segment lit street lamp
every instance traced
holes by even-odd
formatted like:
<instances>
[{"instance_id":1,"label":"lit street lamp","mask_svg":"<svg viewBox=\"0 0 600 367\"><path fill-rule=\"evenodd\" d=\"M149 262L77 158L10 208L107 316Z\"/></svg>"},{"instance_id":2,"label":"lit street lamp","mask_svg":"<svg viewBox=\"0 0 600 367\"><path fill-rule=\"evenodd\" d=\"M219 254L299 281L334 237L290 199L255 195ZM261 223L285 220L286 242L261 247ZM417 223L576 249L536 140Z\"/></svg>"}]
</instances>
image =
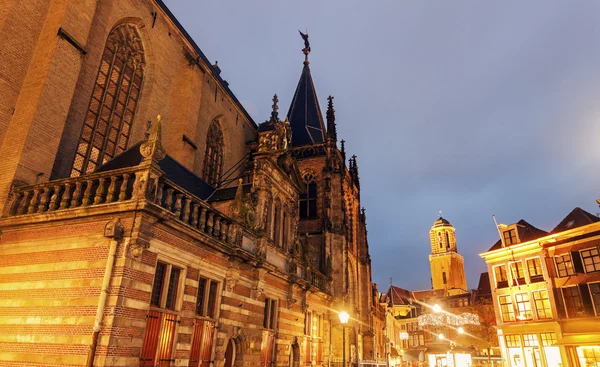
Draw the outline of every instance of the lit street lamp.
<instances>
[{"instance_id":1,"label":"lit street lamp","mask_svg":"<svg viewBox=\"0 0 600 367\"><path fill-rule=\"evenodd\" d=\"M346 348L345 327L348 323L350 317L348 313L344 311L342 311L338 313L339 318L342 325L343 333L343 366L341 367L346 367Z\"/></svg>"},{"instance_id":2,"label":"lit street lamp","mask_svg":"<svg viewBox=\"0 0 600 367\"><path fill-rule=\"evenodd\" d=\"M457 330L459 334L463 334L464 333L464 329L461 327L460 326Z\"/></svg>"},{"instance_id":3,"label":"lit street lamp","mask_svg":"<svg viewBox=\"0 0 600 367\"><path fill-rule=\"evenodd\" d=\"M437 304L436 303L433 307L433 311L436 313L440 313L442 310L442 308Z\"/></svg>"}]
</instances>

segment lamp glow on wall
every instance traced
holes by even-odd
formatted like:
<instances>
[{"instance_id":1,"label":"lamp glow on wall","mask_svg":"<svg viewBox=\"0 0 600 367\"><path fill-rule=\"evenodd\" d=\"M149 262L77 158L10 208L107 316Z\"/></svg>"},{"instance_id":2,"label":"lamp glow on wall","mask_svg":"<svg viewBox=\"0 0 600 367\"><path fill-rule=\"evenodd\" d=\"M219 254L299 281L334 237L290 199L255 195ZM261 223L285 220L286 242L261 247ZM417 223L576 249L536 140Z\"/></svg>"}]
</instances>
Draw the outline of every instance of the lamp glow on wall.
<instances>
[{"instance_id":1,"label":"lamp glow on wall","mask_svg":"<svg viewBox=\"0 0 600 367\"><path fill-rule=\"evenodd\" d=\"M404 331L399 333L401 334L399 335L401 340L407 340L409 339L409 335L408 332Z\"/></svg>"},{"instance_id":2,"label":"lamp glow on wall","mask_svg":"<svg viewBox=\"0 0 600 367\"><path fill-rule=\"evenodd\" d=\"M348 323L350 315L346 311L342 311L338 313L338 316L343 329L343 347L342 345L343 353L343 367L346 367L346 347L345 328Z\"/></svg>"}]
</instances>

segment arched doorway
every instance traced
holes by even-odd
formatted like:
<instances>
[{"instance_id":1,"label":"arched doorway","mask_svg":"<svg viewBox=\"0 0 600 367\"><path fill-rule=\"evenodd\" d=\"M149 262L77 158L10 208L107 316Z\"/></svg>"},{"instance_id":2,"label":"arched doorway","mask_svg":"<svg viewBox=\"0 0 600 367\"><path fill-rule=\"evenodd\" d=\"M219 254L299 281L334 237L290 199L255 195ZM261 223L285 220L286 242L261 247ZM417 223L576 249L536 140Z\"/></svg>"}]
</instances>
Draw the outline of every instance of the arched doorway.
<instances>
[{"instance_id":1,"label":"arched doorway","mask_svg":"<svg viewBox=\"0 0 600 367\"><path fill-rule=\"evenodd\" d=\"M224 367L233 367L236 356L236 347L234 339L233 338L229 340L225 353L225 362Z\"/></svg>"},{"instance_id":2,"label":"arched doorway","mask_svg":"<svg viewBox=\"0 0 600 367\"><path fill-rule=\"evenodd\" d=\"M291 348L289 364L291 367L300 367L300 350L299 346L297 342L294 342L291 346Z\"/></svg>"}]
</instances>

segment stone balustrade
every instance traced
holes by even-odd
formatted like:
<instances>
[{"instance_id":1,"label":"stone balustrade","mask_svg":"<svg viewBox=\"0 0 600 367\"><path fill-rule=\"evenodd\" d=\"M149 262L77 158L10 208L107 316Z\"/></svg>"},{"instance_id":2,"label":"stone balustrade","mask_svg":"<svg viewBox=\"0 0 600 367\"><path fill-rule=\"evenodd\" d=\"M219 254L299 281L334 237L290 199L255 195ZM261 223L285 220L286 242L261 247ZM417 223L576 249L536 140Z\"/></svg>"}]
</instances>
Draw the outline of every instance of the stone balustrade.
<instances>
[{"instance_id":1,"label":"stone balustrade","mask_svg":"<svg viewBox=\"0 0 600 367\"><path fill-rule=\"evenodd\" d=\"M13 216L42 213L74 208L124 201L131 199L137 166L132 168L96 173L78 177L67 178L38 184L19 187L14 188L12 194L12 203L7 206L8 209L5 216Z\"/></svg>"},{"instance_id":2,"label":"stone balustrade","mask_svg":"<svg viewBox=\"0 0 600 367\"><path fill-rule=\"evenodd\" d=\"M223 242L232 244L237 242L237 234L241 229L239 224L216 210L204 201L196 197L167 179L163 177L160 177L153 202L171 213L179 220L195 229Z\"/></svg>"},{"instance_id":3,"label":"stone balustrade","mask_svg":"<svg viewBox=\"0 0 600 367\"><path fill-rule=\"evenodd\" d=\"M308 267L305 273L305 279L311 286L315 287L324 292L330 294L330 279L323 274L316 270Z\"/></svg>"}]
</instances>

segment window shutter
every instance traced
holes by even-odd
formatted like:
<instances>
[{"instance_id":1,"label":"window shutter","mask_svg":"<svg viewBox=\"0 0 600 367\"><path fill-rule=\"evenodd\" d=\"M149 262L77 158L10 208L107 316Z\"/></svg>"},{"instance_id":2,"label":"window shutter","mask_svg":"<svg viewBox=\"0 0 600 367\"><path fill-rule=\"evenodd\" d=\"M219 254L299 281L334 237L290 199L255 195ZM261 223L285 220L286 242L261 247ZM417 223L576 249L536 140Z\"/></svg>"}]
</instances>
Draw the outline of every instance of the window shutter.
<instances>
[{"instance_id":1,"label":"window shutter","mask_svg":"<svg viewBox=\"0 0 600 367\"><path fill-rule=\"evenodd\" d=\"M572 251L571 253L571 257L573 265L573 267L576 273L584 273L583 265L579 251Z\"/></svg>"},{"instance_id":2,"label":"window shutter","mask_svg":"<svg viewBox=\"0 0 600 367\"><path fill-rule=\"evenodd\" d=\"M595 316L593 303L590 295L588 285L586 284L579 284L579 289L581 296L583 307L585 312L587 316Z\"/></svg>"},{"instance_id":3,"label":"window shutter","mask_svg":"<svg viewBox=\"0 0 600 367\"><path fill-rule=\"evenodd\" d=\"M565 306L564 305L562 294L560 289L554 288L553 290L557 311L558 317L561 318L566 318Z\"/></svg>"},{"instance_id":4,"label":"window shutter","mask_svg":"<svg viewBox=\"0 0 600 367\"><path fill-rule=\"evenodd\" d=\"M140 367L149 366L155 366L155 359L159 338L159 334L161 326L162 313L155 311L149 311L147 315L147 320L143 343L140 358Z\"/></svg>"}]
</instances>

